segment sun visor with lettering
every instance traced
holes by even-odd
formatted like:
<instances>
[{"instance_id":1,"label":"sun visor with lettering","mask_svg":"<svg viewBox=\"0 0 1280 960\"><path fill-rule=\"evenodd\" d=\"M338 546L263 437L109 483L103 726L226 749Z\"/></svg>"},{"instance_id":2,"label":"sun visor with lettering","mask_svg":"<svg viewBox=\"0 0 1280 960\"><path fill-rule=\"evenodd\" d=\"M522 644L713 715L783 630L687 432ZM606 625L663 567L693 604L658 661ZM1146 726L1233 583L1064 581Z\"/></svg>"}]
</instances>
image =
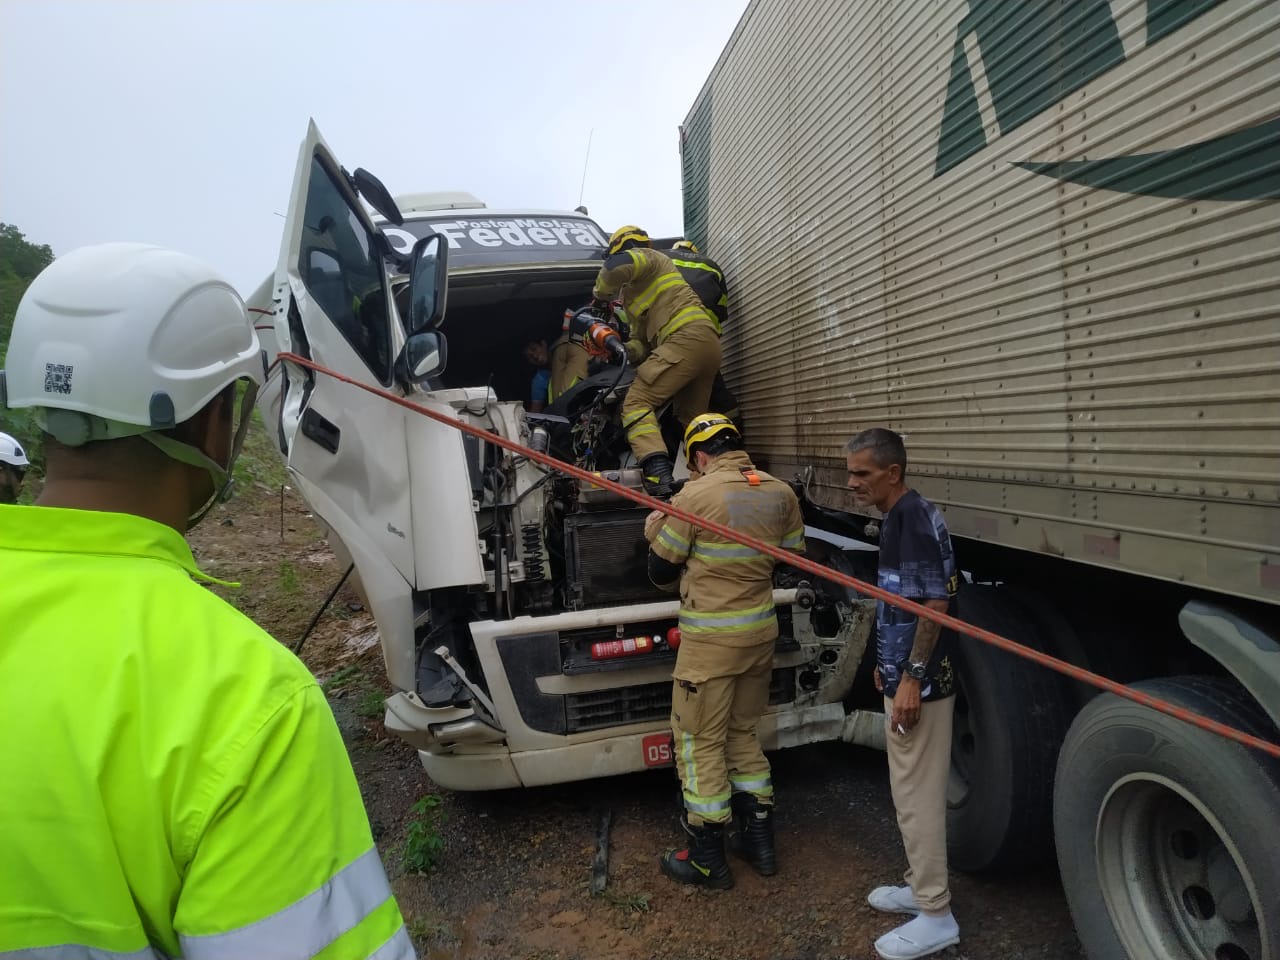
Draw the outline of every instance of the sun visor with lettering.
<instances>
[{"instance_id":1,"label":"sun visor with lettering","mask_svg":"<svg viewBox=\"0 0 1280 960\"><path fill-rule=\"evenodd\" d=\"M587 218L558 216L512 216L467 217L449 216L409 219L401 226L378 224L396 251L408 253L418 239L435 233L445 237L449 245L450 270L476 266L593 261L602 259L608 238L593 221Z\"/></svg>"}]
</instances>

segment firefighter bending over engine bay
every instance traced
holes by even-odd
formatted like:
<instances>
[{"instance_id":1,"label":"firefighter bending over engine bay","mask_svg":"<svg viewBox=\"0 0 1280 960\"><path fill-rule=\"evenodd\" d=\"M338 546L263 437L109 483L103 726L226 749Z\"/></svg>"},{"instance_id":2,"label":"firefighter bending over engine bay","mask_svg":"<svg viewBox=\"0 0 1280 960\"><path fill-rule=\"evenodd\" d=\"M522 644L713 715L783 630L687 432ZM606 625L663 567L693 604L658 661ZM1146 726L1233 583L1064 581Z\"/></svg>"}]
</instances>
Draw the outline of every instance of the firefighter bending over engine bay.
<instances>
[{"instance_id":1,"label":"firefighter bending over engine bay","mask_svg":"<svg viewBox=\"0 0 1280 960\"><path fill-rule=\"evenodd\" d=\"M662 872L679 882L726 890L734 885L725 853L725 825L735 821L729 847L766 877L777 872L772 820L774 798L769 765L758 738L758 724L768 702L778 624L773 603L773 558L654 510L646 520L649 577L657 586L673 588L678 581L681 600L679 616L680 643L673 675L672 726L674 755L682 787L689 847L667 852L661 859ZM732 421L718 413L706 413L693 418L684 434L686 457L702 476L688 482L672 501L673 505L785 549L804 553L803 522L797 497L788 485L755 468Z\"/></svg>"},{"instance_id":2,"label":"firefighter bending over engine bay","mask_svg":"<svg viewBox=\"0 0 1280 960\"><path fill-rule=\"evenodd\" d=\"M593 298L605 302L620 292L633 337L626 347L631 362L641 361L623 403L622 422L629 444L642 469L646 491L655 496L668 498L676 491L672 464L654 411L668 400L674 400L675 415L681 424L687 424L708 405L721 360L720 325L715 315L708 311L668 256L652 248L649 236L637 226L623 226L611 235L607 257L594 286Z\"/></svg>"}]
</instances>

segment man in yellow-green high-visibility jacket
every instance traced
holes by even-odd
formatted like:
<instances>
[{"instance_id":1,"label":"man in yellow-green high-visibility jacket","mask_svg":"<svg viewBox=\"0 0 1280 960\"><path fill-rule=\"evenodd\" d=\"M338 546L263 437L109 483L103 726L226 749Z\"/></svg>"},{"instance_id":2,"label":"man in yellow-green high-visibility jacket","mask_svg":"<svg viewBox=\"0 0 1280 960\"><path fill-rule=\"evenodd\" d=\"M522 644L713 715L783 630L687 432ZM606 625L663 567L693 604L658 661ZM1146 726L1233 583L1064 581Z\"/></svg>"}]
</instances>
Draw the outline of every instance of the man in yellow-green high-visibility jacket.
<instances>
[{"instance_id":1,"label":"man in yellow-green high-visibility jacket","mask_svg":"<svg viewBox=\"0 0 1280 960\"><path fill-rule=\"evenodd\" d=\"M415 954L388 885L343 743L321 691L302 663L249 620L207 590L183 534L216 500L230 474L263 368L259 345L238 294L204 264L178 253L134 244L107 244L65 253L32 282L16 313L4 380L8 407L32 409L46 434L46 483L34 506L0 506L0 763L0 956L38 960L354 958L410 960ZM238 384L247 381L238 429L232 429Z\"/></svg>"}]
</instances>

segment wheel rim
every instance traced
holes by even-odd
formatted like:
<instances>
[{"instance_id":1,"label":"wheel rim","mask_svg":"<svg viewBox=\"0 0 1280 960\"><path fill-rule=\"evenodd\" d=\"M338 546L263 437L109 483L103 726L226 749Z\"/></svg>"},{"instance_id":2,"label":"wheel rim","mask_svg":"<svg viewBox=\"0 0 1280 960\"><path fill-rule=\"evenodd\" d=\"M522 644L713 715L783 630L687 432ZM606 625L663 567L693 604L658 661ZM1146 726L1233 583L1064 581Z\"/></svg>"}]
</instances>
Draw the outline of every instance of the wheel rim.
<instances>
[{"instance_id":1,"label":"wheel rim","mask_svg":"<svg viewBox=\"0 0 1280 960\"><path fill-rule=\"evenodd\" d=\"M1099 813L1096 841L1096 856L1101 890L1117 933L1129 956L1157 956L1177 960L1263 960L1257 887L1225 830L1204 805L1173 782L1150 774L1138 774L1120 781L1111 789Z\"/></svg>"},{"instance_id":2,"label":"wheel rim","mask_svg":"<svg viewBox=\"0 0 1280 960\"><path fill-rule=\"evenodd\" d=\"M947 801L949 809L963 806L969 798L976 759L976 737L975 718L972 712L962 684L957 677L954 711L950 769L947 788Z\"/></svg>"}]
</instances>

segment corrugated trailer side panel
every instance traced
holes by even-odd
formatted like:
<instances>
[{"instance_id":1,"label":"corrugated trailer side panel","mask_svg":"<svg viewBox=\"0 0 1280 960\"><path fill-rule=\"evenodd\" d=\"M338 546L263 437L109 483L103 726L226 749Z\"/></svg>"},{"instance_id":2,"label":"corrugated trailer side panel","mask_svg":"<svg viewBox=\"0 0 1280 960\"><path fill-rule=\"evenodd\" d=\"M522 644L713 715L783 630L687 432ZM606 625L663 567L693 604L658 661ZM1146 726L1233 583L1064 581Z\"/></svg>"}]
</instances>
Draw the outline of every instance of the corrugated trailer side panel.
<instances>
[{"instance_id":1,"label":"corrugated trailer side panel","mask_svg":"<svg viewBox=\"0 0 1280 960\"><path fill-rule=\"evenodd\" d=\"M750 448L782 474L816 465L815 497L845 508L842 444L860 428L885 424L906 434L914 483L945 507L953 533L1270 601L1280 601L1280 69L1280 5L1266 0L1159 0L1123 5L1097 0L956 0L925 4L757 0L748 9L682 130L687 232L727 269L731 300L724 369L743 402Z\"/></svg>"}]
</instances>

